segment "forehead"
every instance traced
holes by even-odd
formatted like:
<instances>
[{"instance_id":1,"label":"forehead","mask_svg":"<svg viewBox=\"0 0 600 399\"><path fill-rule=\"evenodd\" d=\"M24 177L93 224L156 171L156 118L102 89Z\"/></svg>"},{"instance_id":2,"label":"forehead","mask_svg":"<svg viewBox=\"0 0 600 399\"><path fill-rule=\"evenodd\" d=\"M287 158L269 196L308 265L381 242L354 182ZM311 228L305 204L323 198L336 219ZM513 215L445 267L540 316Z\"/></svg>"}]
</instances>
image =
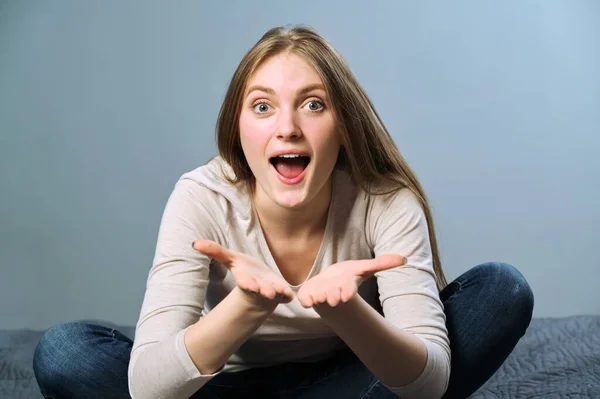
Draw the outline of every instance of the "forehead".
<instances>
[{"instance_id":1,"label":"forehead","mask_svg":"<svg viewBox=\"0 0 600 399\"><path fill-rule=\"evenodd\" d=\"M248 87L255 85L260 85L272 88L276 91L281 91L287 89L296 89L307 85L316 84L322 84L321 78L313 66L302 57L294 53L282 53L269 58L262 63L250 77L248 80Z\"/></svg>"}]
</instances>

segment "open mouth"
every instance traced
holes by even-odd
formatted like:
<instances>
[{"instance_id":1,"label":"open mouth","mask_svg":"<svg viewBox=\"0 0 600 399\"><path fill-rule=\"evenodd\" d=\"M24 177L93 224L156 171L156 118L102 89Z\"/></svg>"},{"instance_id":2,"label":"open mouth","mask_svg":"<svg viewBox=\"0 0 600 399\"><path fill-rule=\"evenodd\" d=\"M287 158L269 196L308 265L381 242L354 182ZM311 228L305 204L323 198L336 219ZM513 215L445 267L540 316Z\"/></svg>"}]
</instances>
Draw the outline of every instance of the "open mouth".
<instances>
[{"instance_id":1,"label":"open mouth","mask_svg":"<svg viewBox=\"0 0 600 399\"><path fill-rule=\"evenodd\" d=\"M270 162L281 176L286 179L295 179L302 175L302 174L310 162L310 157L294 154L286 154L270 158Z\"/></svg>"}]
</instances>

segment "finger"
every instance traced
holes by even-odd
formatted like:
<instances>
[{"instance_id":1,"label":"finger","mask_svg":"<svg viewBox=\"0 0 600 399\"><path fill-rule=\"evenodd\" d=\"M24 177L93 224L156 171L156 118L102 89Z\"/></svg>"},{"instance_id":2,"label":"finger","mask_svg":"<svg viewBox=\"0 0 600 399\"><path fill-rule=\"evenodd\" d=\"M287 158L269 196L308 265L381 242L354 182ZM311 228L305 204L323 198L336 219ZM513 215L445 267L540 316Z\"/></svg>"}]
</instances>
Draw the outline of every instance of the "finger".
<instances>
[{"instance_id":1,"label":"finger","mask_svg":"<svg viewBox=\"0 0 600 399\"><path fill-rule=\"evenodd\" d=\"M406 258L403 256L395 254L386 254L377 257L373 259L361 261L363 268L363 274L371 274L404 265L406 262Z\"/></svg>"},{"instance_id":2,"label":"finger","mask_svg":"<svg viewBox=\"0 0 600 399\"><path fill-rule=\"evenodd\" d=\"M310 294L309 293L310 301L310 306L312 307L322 302L320 301L319 301L316 294L314 293Z\"/></svg>"},{"instance_id":3,"label":"finger","mask_svg":"<svg viewBox=\"0 0 600 399\"><path fill-rule=\"evenodd\" d=\"M356 290L352 284L346 284L341 287L340 291L340 297L341 301L345 303L349 301L356 294Z\"/></svg>"},{"instance_id":4,"label":"finger","mask_svg":"<svg viewBox=\"0 0 600 399\"><path fill-rule=\"evenodd\" d=\"M327 291L319 291L318 293L313 295L316 304L328 302L328 295Z\"/></svg>"},{"instance_id":5,"label":"finger","mask_svg":"<svg viewBox=\"0 0 600 399\"><path fill-rule=\"evenodd\" d=\"M235 258L235 254L231 251L223 247L217 243L213 241L205 240L196 240L192 245L194 249L222 263L227 264L231 264Z\"/></svg>"},{"instance_id":6,"label":"finger","mask_svg":"<svg viewBox=\"0 0 600 399\"><path fill-rule=\"evenodd\" d=\"M264 281L260 283L260 294L265 297L269 299L274 299L277 293L271 283Z\"/></svg>"},{"instance_id":7,"label":"finger","mask_svg":"<svg viewBox=\"0 0 600 399\"><path fill-rule=\"evenodd\" d=\"M327 302L329 306L334 307L338 305L340 301L340 287L336 286L331 288L330 288L327 293Z\"/></svg>"},{"instance_id":8,"label":"finger","mask_svg":"<svg viewBox=\"0 0 600 399\"><path fill-rule=\"evenodd\" d=\"M305 308L311 308L313 305L312 300L309 295L305 294L305 292L304 291L300 291L298 294L298 299L301 305Z\"/></svg>"},{"instance_id":9,"label":"finger","mask_svg":"<svg viewBox=\"0 0 600 399\"><path fill-rule=\"evenodd\" d=\"M283 294L284 294L291 299L292 301L295 296L295 294L293 290L288 286L287 285L284 289Z\"/></svg>"},{"instance_id":10,"label":"finger","mask_svg":"<svg viewBox=\"0 0 600 399\"><path fill-rule=\"evenodd\" d=\"M338 303L337 305L344 303L343 299L342 298L342 294L343 288L344 287L340 286L337 291L336 294L338 299Z\"/></svg>"},{"instance_id":11,"label":"finger","mask_svg":"<svg viewBox=\"0 0 600 399\"><path fill-rule=\"evenodd\" d=\"M278 295L279 295L286 298L293 299L294 295L294 294L292 290L287 283L285 283L279 279L275 279L273 283L273 285Z\"/></svg>"},{"instance_id":12,"label":"finger","mask_svg":"<svg viewBox=\"0 0 600 399\"><path fill-rule=\"evenodd\" d=\"M257 281L252 277L240 277L236 282L239 287L244 290L258 294L259 294L260 288L260 287Z\"/></svg>"},{"instance_id":13,"label":"finger","mask_svg":"<svg viewBox=\"0 0 600 399\"><path fill-rule=\"evenodd\" d=\"M290 297L290 296L279 293L278 293L276 297L276 300L281 303L288 303L292 301L293 300L293 296Z\"/></svg>"}]
</instances>

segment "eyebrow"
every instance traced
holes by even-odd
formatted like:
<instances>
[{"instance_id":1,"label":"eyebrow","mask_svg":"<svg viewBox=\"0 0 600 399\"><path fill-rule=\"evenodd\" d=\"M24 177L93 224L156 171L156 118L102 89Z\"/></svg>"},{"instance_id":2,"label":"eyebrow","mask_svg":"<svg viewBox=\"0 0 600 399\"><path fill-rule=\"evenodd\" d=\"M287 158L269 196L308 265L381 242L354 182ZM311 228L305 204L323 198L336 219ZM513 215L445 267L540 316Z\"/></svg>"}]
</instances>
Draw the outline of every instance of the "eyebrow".
<instances>
[{"instance_id":1,"label":"eyebrow","mask_svg":"<svg viewBox=\"0 0 600 399\"><path fill-rule=\"evenodd\" d=\"M321 90L326 91L323 85L319 83L313 83L315 84L310 84L306 86L299 90L298 90L297 94L300 95L305 94L314 90ZM248 95L254 91L261 91L271 95L275 95L275 91L272 88L260 85L254 85L249 88L247 95Z\"/></svg>"}]
</instances>

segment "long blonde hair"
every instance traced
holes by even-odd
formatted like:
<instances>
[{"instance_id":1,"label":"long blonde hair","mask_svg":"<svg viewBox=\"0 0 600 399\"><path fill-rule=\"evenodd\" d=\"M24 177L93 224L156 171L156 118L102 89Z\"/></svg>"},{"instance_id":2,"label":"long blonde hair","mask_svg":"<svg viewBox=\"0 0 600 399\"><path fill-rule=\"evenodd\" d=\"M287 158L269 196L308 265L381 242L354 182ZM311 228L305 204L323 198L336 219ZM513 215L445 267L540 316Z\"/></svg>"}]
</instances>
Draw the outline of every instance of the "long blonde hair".
<instances>
[{"instance_id":1,"label":"long blonde hair","mask_svg":"<svg viewBox=\"0 0 600 399\"><path fill-rule=\"evenodd\" d=\"M427 220L437 286L440 291L447 283L441 264L434 225L429 204L423 189L416 176L400 153L369 98L359 84L343 58L331 45L312 28L300 25L289 27L277 27L269 30L247 53L241 61L232 78L219 113L216 130L218 150L221 156L231 167L235 175L231 182L252 182L254 178L243 152L239 135L239 118L244 93L248 79L263 62L273 56L285 52L293 52L301 56L313 66L323 81L339 130L342 144L336 167L347 169L356 185L372 195L387 194L405 188L410 189L421 203ZM392 187L386 192L375 192L373 187Z\"/></svg>"}]
</instances>

